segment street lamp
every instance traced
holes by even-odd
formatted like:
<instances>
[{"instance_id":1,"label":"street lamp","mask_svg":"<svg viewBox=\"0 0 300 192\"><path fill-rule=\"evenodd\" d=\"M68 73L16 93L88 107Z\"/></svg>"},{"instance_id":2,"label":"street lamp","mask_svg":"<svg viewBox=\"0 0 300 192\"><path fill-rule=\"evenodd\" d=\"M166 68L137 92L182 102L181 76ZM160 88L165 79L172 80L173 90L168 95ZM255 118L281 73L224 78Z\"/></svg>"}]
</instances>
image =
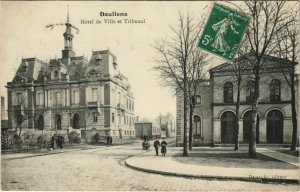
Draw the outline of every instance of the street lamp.
<instances>
[{"instance_id":1,"label":"street lamp","mask_svg":"<svg viewBox=\"0 0 300 192\"><path fill-rule=\"evenodd\" d=\"M34 112L34 87L33 86L34 86L32 82L32 87L31 86L30 91L32 94L32 126L33 130L35 129L34 122L35 124L34 119L35 121Z\"/></svg>"}]
</instances>

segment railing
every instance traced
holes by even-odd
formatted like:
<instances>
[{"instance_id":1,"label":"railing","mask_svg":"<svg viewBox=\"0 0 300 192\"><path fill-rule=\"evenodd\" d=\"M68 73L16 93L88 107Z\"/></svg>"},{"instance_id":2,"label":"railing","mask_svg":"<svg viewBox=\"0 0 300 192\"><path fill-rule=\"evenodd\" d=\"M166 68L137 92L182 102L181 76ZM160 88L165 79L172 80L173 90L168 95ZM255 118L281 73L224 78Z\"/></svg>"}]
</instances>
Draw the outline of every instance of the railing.
<instances>
[{"instance_id":1,"label":"railing","mask_svg":"<svg viewBox=\"0 0 300 192\"><path fill-rule=\"evenodd\" d=\"M96 101L94 102L88 102L87 105L90 106L98 106L98 102Z\"/></svg>"},{"instance_id":2,"label":"railing","mask_svg":"<svg viewBox=\"0 0 300 192\"><path fill-rule=\"evenodd\" d=\"M117 108L124 111L125 109L125 105L119 103L118 105L117 103Z\"/></svg>"}]
</instances>

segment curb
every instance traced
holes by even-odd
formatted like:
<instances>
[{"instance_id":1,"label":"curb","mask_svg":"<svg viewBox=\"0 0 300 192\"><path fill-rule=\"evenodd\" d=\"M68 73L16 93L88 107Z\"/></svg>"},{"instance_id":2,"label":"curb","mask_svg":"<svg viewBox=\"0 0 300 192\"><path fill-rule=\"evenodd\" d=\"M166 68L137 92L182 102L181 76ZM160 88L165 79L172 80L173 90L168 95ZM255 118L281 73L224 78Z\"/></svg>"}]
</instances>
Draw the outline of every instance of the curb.
<instances>
[{"instance_id":1,"label":"curb","mask_svg":"<svg viewBox=\"0 0 300 192\"><path fill-rule=\"evenodd\" d=\"M98 146L95 147L86 148L80 149L72 149L68 151L60 151L52 152L36 154L20 157L17 157L7 158L3 160L8 160L23 159L27 158L36 157L50 155L64 153L72 152L77 151L88 150L95 149L99 149L97 148ZM114 144L112 145L99 145L99 146L106 147L106 148L124 145L126 144Z\"/></svg>"},{"instance_id":2,"label":"curb","mask_svg":"<svg viewBox=\"0 0 300 192\"><path fill-rule=\"evenodd\" d=\"M58 154L62 153L66 153L76 151L88 150L93 149L97 149L95 148L87 148L83 149L77 149L66 151L61 151L46 153L38 154L30 155L21 157L17 157L7 158L3 160L9 160L22 159L34 157L36 157L50 155Z\"/></svg>"},{"instance_id":3,"label":"curb","mask_svg":"<svg viewBox=\"0 0 300 192\"><path fill-rule=\"evenodd\" d=\"M287 184L299 184L300 182L299 180L295 179L278 179L274 178L256 177L246 177L226 176L222 176L214 175L216 176L208 175L200 175L186 174L182 173L168 172L157 170L150 169L139 167L132 165L127 162L128 159L125 160L125 165L130 168L141 171L157 174L170 176L174 176L179 177L204 179L213 180L228 180L245 181L249 182L266 183L278 183L282 184L286 183Z\"/></svg>"}]
</instances>

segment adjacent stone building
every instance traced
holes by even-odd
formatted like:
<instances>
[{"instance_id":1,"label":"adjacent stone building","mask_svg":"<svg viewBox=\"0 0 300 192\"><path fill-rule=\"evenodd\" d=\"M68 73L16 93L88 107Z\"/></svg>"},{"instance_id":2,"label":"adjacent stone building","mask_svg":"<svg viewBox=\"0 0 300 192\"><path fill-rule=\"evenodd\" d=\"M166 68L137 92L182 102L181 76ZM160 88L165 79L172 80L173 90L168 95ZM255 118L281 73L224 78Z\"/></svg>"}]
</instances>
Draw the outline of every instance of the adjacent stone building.
<instances>
[{"instance_id":1,"label":"adjacent stone building","mask_svg":"<svg viewBox=\"0 0 300 192\"><path fill-rule=\"evenodd\" d=\"M210 79L202 80L201 84L195 96L195 107L193 120L193 134L194 142L205 144L227 144L234 143L235 115L235 106L237 99L237 83L233 75L230 63L225 63L209 70ZM282 60L274 57L268 56L269 63L265 69L264 75L260 78L260 95L258 112L257 139L257 144L286 144L291 143L292 135L291 93L290 88L282 74L282 69L280 63ZM251 101L254 96L254 77L250 68L246 68L242 83L240 108L239 117L239 141L242 143L248 143L251 125ZM178 147L183 143L183 97L182 93L177 93L177 120L176 141ZM299 80L297 76L296 91L297 106L299 106ZM298 112L298 122L299 120L299 110ZM241 65L244 63L241 60Z\"/></svg>"},{"instance_id":2,"label":"adjacent stone building","mask_svg":"<svg viewBox=\"0 0 300 192\"><path fill-rule=\"evenodd\" d=\"M108 136L112 136L113 142L122 139L134 138L135 134L134 124L135 120L134 109L134 98L129 81L118 69L117 57L108 50L97 51L93 51L90 59L83 56L77 56L73 50L73 41L72 26L67 18L66 26L66 30L63 35L64 39L64 47L61 58L50 59L50 61L46 62L36 58L23 58L19 67L12 81L7 83L8 99L8 107L9 127L14 130L16 126L16 117L21 115L25 119L22 123L23 132L30 130L38 132L42 130L45 134L61 133L66 134L73 130L81 133L82 137L88 140L96 133L99 133L102 139Z\"/></svg>"}]
</instances>

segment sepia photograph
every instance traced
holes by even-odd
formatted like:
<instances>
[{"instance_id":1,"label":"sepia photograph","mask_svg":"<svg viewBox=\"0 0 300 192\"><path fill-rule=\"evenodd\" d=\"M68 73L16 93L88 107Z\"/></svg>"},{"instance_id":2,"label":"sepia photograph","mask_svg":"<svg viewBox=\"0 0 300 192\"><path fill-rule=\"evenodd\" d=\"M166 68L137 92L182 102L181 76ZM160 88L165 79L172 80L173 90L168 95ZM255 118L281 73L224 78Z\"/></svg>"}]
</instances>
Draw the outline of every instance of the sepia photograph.
<instances>
[{"instance_id":1,"label":"sepia photograph","mask_svg":"<svg viewBox=\"0 0 300 192\"><path fill-rule=\"evenodd\" d=\"M300 102L299 31L300 1L269 1L250 0L246 1L0 1L0 35L1 155L1 191L300 191L299 152Z\"/></svg>"}]
</instances>

